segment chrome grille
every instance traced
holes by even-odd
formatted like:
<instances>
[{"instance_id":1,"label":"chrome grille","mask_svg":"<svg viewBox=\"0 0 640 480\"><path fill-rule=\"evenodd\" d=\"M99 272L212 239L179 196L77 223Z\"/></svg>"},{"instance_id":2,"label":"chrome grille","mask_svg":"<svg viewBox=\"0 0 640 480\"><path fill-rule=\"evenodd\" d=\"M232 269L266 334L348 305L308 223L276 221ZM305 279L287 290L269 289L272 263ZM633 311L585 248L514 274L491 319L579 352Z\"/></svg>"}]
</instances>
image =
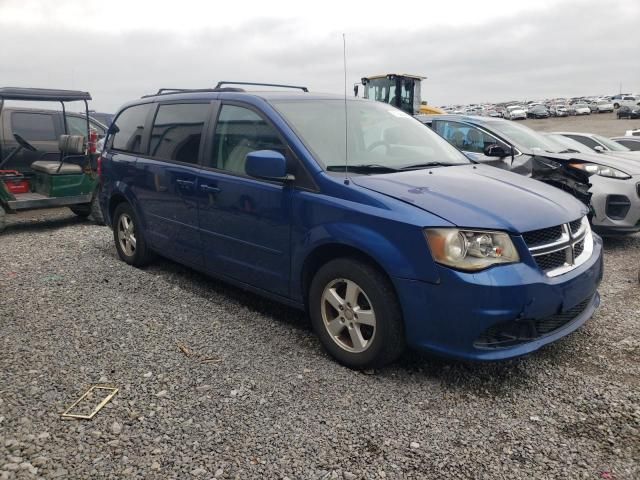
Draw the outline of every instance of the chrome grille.
<instances>
[{"instance_id":1,"label":"chrome grille","mask_svg":"<svg viewBox=\"0 0 640 480\"><path fill-rule=\"evenodd\" d=\"M563 274L575 268L585 262L591 255L593 247L593 240L587 216L569 223L523 233L523 237L537 265L546 275L551 277Z\"/></svg>"},{"instance_id":2,"label":"chrome grille","mask_svg":"<svg viewBox=\"0 0 640 480\"><path fill-rule=\"evenodd\" d=\"M531 247L542 245L553 242L561 238L563 230L561 225L532 231L524 233L523 237L528 246Z\"/></svg>"},{"instance_id":3,"label":"chrome grille","mask_svg":"<svg viewBox=\"0 0 640 480\"><path fill-rule=\"evenodd\" d=\"M579 231L582 224L582 219L579 219L569 223L571 233L574 234L578 232Z\"/></svg>"}]
</instances>

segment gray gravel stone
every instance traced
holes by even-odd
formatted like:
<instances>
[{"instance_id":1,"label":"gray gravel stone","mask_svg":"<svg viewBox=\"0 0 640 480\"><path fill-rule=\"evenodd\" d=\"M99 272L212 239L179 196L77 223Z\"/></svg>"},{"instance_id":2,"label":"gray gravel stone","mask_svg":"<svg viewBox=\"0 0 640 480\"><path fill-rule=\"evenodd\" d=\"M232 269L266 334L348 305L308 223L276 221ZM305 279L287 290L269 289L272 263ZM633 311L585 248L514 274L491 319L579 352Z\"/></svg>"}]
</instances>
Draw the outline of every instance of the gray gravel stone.
<instances>
[{"instance_id":1,"label":"gray gravel stone","mask_svg":"<svg viewBox=\"0 0 640 480\"><path fill-rule=\"evenodd\" d=\"M606 239L605 274L601 289L602 305L588 324L567 338L528 357L503 363L469 364L410 353L395 365L365 375L342 368L322 351L303 314L210 279L162 258L143 270L130 267L116 257L110 229L79 220L62 209L36 216L10 216L8 228L0 237L4 252L0 266L0 478L29 478L29 470L20 470L21 463L29 463L40 478L190 478L258 479L265 478L316 479L343 478L436 479L449 478L506 479L598 479L635 480L640 478L640 288L637 282L640 253L640 236ZM58 414L102 377L121 390L92 421L62 421ZM178 342L194 353L187 357L177 346ZM201 358L223 359L203 364Z\"/></svg>"}]
</instances>

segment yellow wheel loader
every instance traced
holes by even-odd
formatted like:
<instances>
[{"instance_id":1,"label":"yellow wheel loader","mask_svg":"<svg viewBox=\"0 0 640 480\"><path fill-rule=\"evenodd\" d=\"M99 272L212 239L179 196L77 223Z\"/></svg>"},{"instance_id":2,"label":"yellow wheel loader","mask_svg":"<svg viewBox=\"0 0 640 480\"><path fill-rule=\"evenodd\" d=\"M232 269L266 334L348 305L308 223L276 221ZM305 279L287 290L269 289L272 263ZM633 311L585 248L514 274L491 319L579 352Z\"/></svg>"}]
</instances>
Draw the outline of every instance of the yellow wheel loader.
<instances>
[{"instance_id":1,"label":"yellow wheel loader","mask_svg":"<svg viewBox=\"0 0 640 480\"><path fill-rule=\"evenodd\" d=\"M390 104L412 115L423 114L443 114L445 111L437 107L427 105L426 101L421 101L421 81L427 78L422 76L406 74L393 74L388 74L365 77L361 78L361 84L354 85L354 93L357 97L361 86L363 88L362 97Z\"/></svg>"}]
</instances>

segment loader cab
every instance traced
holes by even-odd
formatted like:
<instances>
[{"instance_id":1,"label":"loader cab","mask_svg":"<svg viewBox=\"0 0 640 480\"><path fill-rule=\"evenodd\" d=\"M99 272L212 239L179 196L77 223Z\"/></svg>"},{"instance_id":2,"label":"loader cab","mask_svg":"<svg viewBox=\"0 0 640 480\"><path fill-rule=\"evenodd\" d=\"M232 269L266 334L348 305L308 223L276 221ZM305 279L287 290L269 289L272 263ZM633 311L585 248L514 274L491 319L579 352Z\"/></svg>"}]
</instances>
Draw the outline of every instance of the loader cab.
<instances>
[{"instance_id":1,"label":"loader cab","mask_svg":"<svg viewBox=\"0 0 640 480\"><path fill-rule=\"evenodd\" d=\"M427 77L407 75L390 74L381 76L363 77L361 83L363 91L362 96L365 98L387 103L396 107L411 115L419 113L420 109L420 98L421 80ZM358 95L359 85L356 85L356 96Z\"/></svg>"}]
</instances>

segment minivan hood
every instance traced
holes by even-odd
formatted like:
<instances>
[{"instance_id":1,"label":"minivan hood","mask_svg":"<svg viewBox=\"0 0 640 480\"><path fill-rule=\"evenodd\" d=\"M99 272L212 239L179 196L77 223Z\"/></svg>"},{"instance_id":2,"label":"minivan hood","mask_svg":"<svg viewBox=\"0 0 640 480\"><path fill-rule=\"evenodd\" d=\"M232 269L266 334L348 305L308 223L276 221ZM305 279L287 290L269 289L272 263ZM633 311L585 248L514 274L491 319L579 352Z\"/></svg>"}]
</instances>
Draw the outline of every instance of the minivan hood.
<instances>
[{"instance_id":1,"label":"minivan hood","mask_svg":"<svg viewBox=\"0 0 640 480\"><path fill-rule=\"evenodd\" d=\"M418 170L380 175L358 176L351 178L354 184L403 201L436 215L460 227L502 230L519 233L569 222L579 218L587 213L587 208L572 196L556 188L532 179L493 167L479 164Z\"/></svg>"}]
</instances>

